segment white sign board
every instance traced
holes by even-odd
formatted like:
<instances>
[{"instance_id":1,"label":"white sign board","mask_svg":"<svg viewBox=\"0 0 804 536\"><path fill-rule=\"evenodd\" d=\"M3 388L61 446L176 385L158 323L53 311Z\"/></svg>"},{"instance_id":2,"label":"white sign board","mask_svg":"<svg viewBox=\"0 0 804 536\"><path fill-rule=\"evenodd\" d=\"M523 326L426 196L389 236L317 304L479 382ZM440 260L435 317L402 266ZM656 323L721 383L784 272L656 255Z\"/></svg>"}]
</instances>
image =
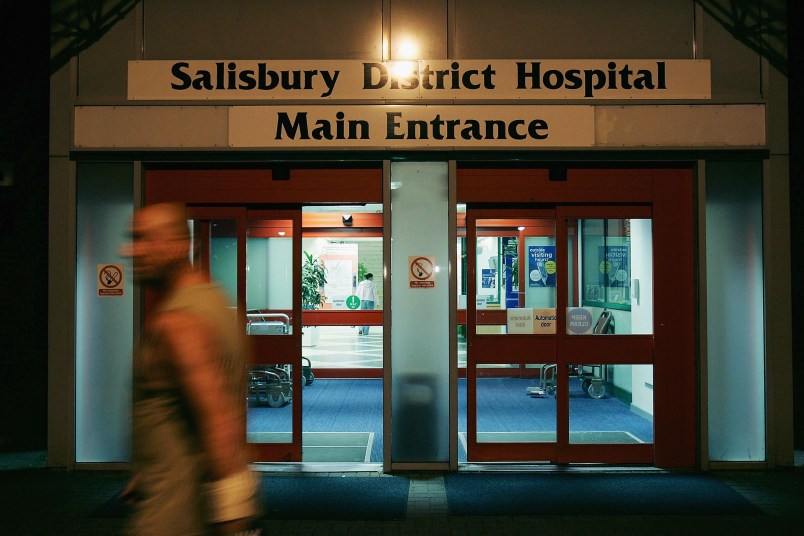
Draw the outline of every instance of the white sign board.
<instances>
[{"instance_id":1,"label":"white sign board","mask_svg":"<svg viewBox=\"0 0 804 536\"><path fill-rule=\"evenodd\" d=\"M275 106L234 106L229 109L229 143L231 147L289 148L376 147L443 148L462 147L500 147L517 148L564 147L591 147L594 143L594 110L592 106L459 106L387 105L343 106L328 105L299 107Z\"/></svg>"},{"instance_id":2,"label":"white sign board","mask_svg":"<svg viewBox=\"0 0 804 536\"><path fill-rule=\"evenodd\" d=\"M416 100L458 101L499 99L506 100L563 100L636 99L651 100L711 98L711 69L709 60L647 59L503 59L421 60L378 62L351 60L164 60L128 61L128 99L141 101L180 100L230 101L235 100L304 100L308 101L347 100L353 101Z\"/></svg>"},{"instance_id":3,"label":"white sign board","mask_svg":"<svg viewBox=\"0 0 804 536\"><path fill-rule=\"evenodd\" d=\"M556 334L556 308L533 308L533 332L537 334Z\"/></svg>"},{"instance_id":4,"label":"white sign board","mask_svg":"<svg viewBox=\"0 0 804 536\"><path fill-rule=\"evenodd\" d=\"M509 308L507 311L507 334L533 334L534 332L533 309L529 308Z\"/></svg>"},{"instance_id":5,"label":"white sign board","mask_svg":"<svg viewBox=\"0 0 804 536\"><path fill-rule=\"evenodd\" d=\"M333 309L348 309L346 299L354 293L357 273L358 257L358 244L327 244L321 250L320 260L326 268L327 279L324 285L324 294Z\"/></svg>"}]
</instances>

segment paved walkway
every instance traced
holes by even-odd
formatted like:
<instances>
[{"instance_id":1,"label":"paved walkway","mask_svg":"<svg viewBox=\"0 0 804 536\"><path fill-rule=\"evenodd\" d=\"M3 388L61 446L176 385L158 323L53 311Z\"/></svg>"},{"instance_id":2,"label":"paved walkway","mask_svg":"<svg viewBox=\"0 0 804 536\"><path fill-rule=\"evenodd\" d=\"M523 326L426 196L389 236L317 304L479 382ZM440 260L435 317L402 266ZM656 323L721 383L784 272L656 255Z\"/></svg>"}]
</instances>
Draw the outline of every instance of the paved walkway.
<instances>
[{"instance_id":1,"label":"paved walkway","mask_svg":"<svg viewBox=\"0 0 804 536\"><path fill-rule=\"evenodd\" d=\"M755 516L619 515L529 516L449 516L443 475L439 473L405 474L410 480L406 519L387 521L368 520L352 521L281 519L266 521L265 534L295 535L364 534L391 535L425 534L429 535L494 534L618 535L629 534L701 534L758 535L787 534L804 527L804 467L771 471L737 471L719 472L714 474L760 508L767 515ZM87 536L120 534L125 520L120 516L98 517L97 510L119 491L127 480L127 473L118 471L63 471L46 469L33 462L28 468L4 466L0 455L0 535L44 535ZM327 476L337 475L346 478L373 477L396 478L379 472L320 473Z\"/></svg>"}]
</instances>

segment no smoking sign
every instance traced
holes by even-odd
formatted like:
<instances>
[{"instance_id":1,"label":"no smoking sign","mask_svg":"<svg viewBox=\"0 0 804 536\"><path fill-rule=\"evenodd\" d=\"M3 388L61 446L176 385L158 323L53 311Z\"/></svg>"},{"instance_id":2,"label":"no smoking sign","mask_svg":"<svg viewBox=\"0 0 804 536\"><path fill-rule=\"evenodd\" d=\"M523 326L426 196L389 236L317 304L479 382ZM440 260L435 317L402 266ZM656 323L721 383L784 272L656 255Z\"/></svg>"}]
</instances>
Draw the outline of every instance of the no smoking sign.
<instances>
[{"instance_id":1,"label":"no smoking sign","mask_svg":"<svg viewBox=\"0 0 804 536\"><path fill-rule=\"evenodd\" d=\"M431 256L409 256L409 276L410 288L434 288L435 284L435 258Z\"/></svg>"},{"instance_id":2,"label":"no smoking sign","mask_svg":"<svg viewBox=\"0 0 804 536\"><path fill-rule=\"evenodd\" d=\"M122 296L124 287L123 274L123 266L115 264L97 264L97 282L98 296L104 297L107 296Z\"/></svg>"}]
</instances>

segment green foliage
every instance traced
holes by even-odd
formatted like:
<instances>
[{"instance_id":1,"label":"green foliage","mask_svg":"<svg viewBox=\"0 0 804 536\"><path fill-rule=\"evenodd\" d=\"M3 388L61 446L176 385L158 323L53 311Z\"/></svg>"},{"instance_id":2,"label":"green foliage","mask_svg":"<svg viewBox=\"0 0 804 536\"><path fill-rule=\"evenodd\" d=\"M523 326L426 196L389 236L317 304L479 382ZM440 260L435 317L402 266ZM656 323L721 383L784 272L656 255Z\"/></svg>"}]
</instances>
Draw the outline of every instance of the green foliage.
<instances>
[{"instance_id":1,"label":"green foliage","mask_svg":"<svg viewBox=\"0 0 804 536\"><path fill-rule=\"evenodd\" d=\"M326 282L326 270L318 258L314 258L309 252L303 252L304 258L302 269L302 308L306 310L312 310L317 309L324 303L323 288Z\"/></svg>"}]
</instances>

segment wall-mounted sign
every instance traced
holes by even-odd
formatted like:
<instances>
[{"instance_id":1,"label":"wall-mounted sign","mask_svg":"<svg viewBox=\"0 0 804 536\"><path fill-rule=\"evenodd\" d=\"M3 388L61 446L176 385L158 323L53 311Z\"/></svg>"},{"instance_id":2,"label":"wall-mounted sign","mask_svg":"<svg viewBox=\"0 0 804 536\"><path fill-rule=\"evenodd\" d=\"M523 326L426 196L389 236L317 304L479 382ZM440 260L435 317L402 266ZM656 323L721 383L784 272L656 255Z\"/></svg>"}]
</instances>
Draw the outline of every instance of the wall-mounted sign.
<instances>
[{"instance_id":1,"label":"wall-mounted sign","mask_svg":"<svg viewBox=\"0 0 804 536\"><path fill-rule=\"evenodd\" d=\"M626 245L609 245L598 247L598 256L599 288L605 303L630 306L630 290L631 280L630 257L630 247Z\"/></svg>"},{"instance_id":2,"label":"wall-mounted sign","mask_svg":"<svg viewBox=\"0 0 804 536\"><path fill-rule=\"evenodd\" d=\"M556 321L557 317L555 308L533 308L533 332L537 334L556 334Z\"/></svg>"},{"instance_id":3,"label":"wall-mounted sign","mask_svg":"<svg viewBox=\"0 0 804 536\"><path fill-rule=\"evenodd\" d=\"M463 147L591 147L594 143L594 111L592 106L439 106L385 105L345 106L328 105L300 107L270 106L234 106L229 109L229 143L231 147L289 148L374 147L421 147L440 148Z\"/></svg>"},{"instance_id":4,"label":"wall-mounted sign","mask_svg":"<svg viewBox=\"0 0 804 536\"><path fill-rule=\"evenodd\" d=\"M711 67L707 60L631 59L565 59L423 60L376 62L352 60L167 60L130 61L128 65L128 100L371 100L460 100L631 99L711 99Z\"/></svg>"},{"instance_id":5,"label":"wall-mounted sign","mask_svg":"<svg viewBox=\"0 0 804 536\"><path fill-rule=\"evenodd\" d=\"M351 295L346 298L345 303L347 309L352 310L356 310L360 308L360 304L361 300L357 295Z\"/></svg>"},{"instance_id":6,"label":"wall-mounted sign","mask_svg":"<svg viewBox=\"0 0 804 536\"><path fill-rule=\"evenodd\" d=\"M556 308L510 308L506 310L507 312L507 334L556 334Z\"/></svg>"},{"instance_id":7,"label":"wall-mounted sign","mask_svg":"<svg viewBox=\"0 0 804 536\"><path fill-rule=\"evenodd\" d=\"M496 280L497 271L494 269L481 269L481 288L486 289L495 289L497 285Z\"/></svg>"},{"instance_id":8,"label":"wall-mounted sign","mask_svg":"<svg viewBox=\"0 0 804 536\"><path fill-rule=\"evenodd\" d=\"M409 256L409 280L410 288L435 288L435 258L432 256Z\"/></svg>"},{"instance_id":9,"label":"wall-mounted sign","mask_svg":"<svg viewBox=\"0 0 804 536\"><path fill-rule=\"evenodd\" d=\"M115 296L122 296L124 292L123 265L115 264L97 264L97 286L98 296L102 297Z\"/></svg>"},{"instance_id":10,"label":"wall-mounted sign","mask_svg":"<svg viewBox=\"0 0 804 536\"><path fill-rule=\"evenodd\" d=\"M347 298L355 293L356 287L358 251L358 244L328 244L322 248L320 259L326 270L327 278L324 287L324 294L332 309L348 309Z\"/></svg>"},{"instance_id":11,"label":"wall-mounted sign","mask_svg":"<svg viewBox=\"0 0 804 536\"><path fill-rule=\"evenodd\" d=\"M539 287L556 287L556 249L555 245L534 246L532 245L528 247L528 286L532 288Z\"/></svg>"},{"instance_id":12,"label":"wall-mounted sign","mask_svg":"<svg viewBox=\"0 0 804 536\"><path fill-rule=\"evenodd\" d=\"M575 335L592 333L593 326L592 323L592 314L590 310L582 307L575 307L573 308L567 308L566 317L566 333Z\"/></svg>"},{"instance_id":13,"label":"wall-mounted sign","mask_svg":"<svg viewBox=\"0 0 804 536\"><path fill-rule=\"evenodd\" d=\"M507 311L507 334L533 334L534 332L533 309L529 308L509 308Z\"/></svg>"}]
</instances>

